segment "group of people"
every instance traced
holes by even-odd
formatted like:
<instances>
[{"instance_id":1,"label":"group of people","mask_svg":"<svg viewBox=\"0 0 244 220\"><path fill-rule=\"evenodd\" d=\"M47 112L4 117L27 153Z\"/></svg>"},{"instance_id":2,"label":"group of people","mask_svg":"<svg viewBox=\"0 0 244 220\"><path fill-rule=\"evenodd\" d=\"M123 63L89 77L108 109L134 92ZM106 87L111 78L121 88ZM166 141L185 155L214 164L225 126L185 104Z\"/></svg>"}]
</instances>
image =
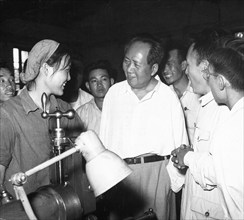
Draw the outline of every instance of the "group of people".
<instances>
[{"instance_id":1,"label":"group of people","mask_svg":"<svg viewBox=\"0 0 244 220\"><path fill-rule=\"evenodd\" d=\"M165 51L160 41L150 35L140 35L131 39L124 47L123 69L126 80L114 84L112 69L108 62L100 61L88 65L84 70L85 86L92 96L80 106L75 107L76 112L74 120L61 119L61 126L75 137L89 129L95 131L105 147L120 156L134 172L108 192L104 199L108 213L107 218L113 220L131 217L137 218L150 208L154 210L158 220L177 219L175 193L182 191L180 219L244 219L243 170L244 122L244 40L231 37L215 39L197 39L186 49L176 43L169 44ZM70 79L71 58L63 46L52 40L42 40L33 47L28 58L26 70L21 77L26 86L19 95L11 98L0 105L0 182L11 194L15 194L8 180L12 174L31 168L50 158L50 122L40 116L43 109L41 98L44 91L47 95L46 108L49 113L58 109L65 111L73 107L55 96L62 96L66 85ZM49 184L49 170L45 169L29 178L25 186L27 193L35 191L40 186ZM1 87L7 79L0 68ZM78 101L82 90L79 91L71 102ZM154 76L158 74L165 80L166 84ZM90 145L86 138L82 144ZM5 93L10 95L10 89Z\"/></svg>"},{"instance_id":2,"label":"group of people","mask_svg":"<svg viewBox=\"0 0 244 220\"><path fill-rule=\"evenodd\" d=\"M210 49L202 44L195 43L189 48L187 56L188 67L187 72L192 83L193 90L203 95L200 97L201 106L196 124L193 147L186 146L182 146L172 151L172 160L177 168L182 169L188 166L185 183L183 189L181 212L181 219L201 219L205 218L222 219L243 219L244 215L243 210L244 205L243 196L243 152L244 140L243 136L244 126L244 79L243 75L244 67L244 48L243 39L226 38L221 41L219 47Z\"/></svg>"}]
</instances>

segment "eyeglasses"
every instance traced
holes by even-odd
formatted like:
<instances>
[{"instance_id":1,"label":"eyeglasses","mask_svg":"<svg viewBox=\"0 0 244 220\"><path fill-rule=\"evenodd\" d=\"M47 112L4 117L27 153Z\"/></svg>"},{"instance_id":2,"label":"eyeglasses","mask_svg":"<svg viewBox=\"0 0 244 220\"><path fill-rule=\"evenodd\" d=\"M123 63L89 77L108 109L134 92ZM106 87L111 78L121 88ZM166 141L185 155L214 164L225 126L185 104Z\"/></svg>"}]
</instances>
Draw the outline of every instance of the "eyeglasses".
<instances>
[{"instance_id":1,"label":"eyeglasses","mask_svg":"<svg viewBox=\"0 0 244 220\"><path fill-rule=\"evenodd\" d=\"M219 74L210 73L209 68L209 67L201 71L203 73L203 77L207 82L209 80L210 76L211 75L215 77L219 76L217 75Z\"/></svg>"}]
</instances>

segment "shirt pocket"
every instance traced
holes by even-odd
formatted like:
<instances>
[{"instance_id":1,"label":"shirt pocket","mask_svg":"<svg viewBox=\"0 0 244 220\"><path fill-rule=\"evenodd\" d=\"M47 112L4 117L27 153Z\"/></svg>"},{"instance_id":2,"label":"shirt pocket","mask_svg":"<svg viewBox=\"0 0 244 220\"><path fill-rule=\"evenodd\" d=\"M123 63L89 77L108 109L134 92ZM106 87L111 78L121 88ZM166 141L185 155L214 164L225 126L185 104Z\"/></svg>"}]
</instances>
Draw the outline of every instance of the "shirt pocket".
<instances>
[{"instance_id":1,"label":"shirt pocket","mask_svg":"<svg viewBox=\"0 0 244 220\"><path fill-rule=\"evenodd\" d=\"M204 219L204 215L205 217L205 219L217 219L221 220L226 219L225 216L223 208L218 204L216 203L214 203L199 197L193 197L191 207L191 209L194 213L195 212L199 219ZM201 215L198 215L199 214Z\"/></svg>"},{"instance_id":2,"label":"shirt pocket","mask_svg":"<svg viewBox=\"0 0 244 220\"><path fill-rule=\"evenodd\" d=\"M198 129L197 141L199 142L202 141L209 141L210 139L210 132L205 130Z\"/></svg>"}]
</instances>

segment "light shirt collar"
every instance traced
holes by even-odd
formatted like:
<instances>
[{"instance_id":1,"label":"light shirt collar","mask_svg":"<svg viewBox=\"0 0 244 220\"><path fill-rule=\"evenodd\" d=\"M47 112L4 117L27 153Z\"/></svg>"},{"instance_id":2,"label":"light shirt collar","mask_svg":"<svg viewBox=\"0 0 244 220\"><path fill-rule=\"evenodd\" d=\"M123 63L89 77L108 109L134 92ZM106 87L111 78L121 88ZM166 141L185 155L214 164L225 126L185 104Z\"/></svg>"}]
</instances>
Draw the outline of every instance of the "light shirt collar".
<instances>
[{"instance_id":1,"label":"light shirt collar","mask_svg":"<svg viewBox=\"0 0 244 220\"><path fill-rule=\"evenodd\" d=\"M200 103L202 107L203 107L209 103L214 100L214 98L211 91L210 92L199 98Z\"/></svg>"},{"instance_id":2,"label":"light shirt collar","mask_svg":"<svg viewBox=\"0 0 244 220\"><path fill-rule=\"evenodd\" d=\"M157 92L160 86L160 81L158 81L156 85L153 89L153 90L147 93L140 101L144 101L151 98L155 91L156 92ZM131 93L135 95L136 96L134 92L132 91L131 87L126 80L125 88L126 86L125 92L127 93Z\"/></svg>"},{"instance_id":3,"label":"light shirt collar","mask_svg":"<svg viewBox=\"0 0 244 220\"><path fill-rule=\"evenodd\" d=\"M244 97L242 97L233 107L231 110L231 113L233 113L239 110L239 109L243 109L244 107Z\"/></svg>"}]
</instances>

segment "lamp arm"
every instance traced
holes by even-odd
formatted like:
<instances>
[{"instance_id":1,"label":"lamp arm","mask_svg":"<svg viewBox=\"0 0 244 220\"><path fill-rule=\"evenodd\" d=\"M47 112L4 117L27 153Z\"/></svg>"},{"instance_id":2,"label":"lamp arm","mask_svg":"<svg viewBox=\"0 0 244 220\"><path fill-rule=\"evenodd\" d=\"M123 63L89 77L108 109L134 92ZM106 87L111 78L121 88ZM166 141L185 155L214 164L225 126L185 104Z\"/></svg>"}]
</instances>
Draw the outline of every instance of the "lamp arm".
<instances>
[{"instance_id":1,"label":"lamp arm","mask_svg":"<svg viewBox=\"0 0 244 220\"><path fill-rule=\"evenodd\" d=\"M72 148L68 150L59 155L52 158L47 161L46 161L31 169L25 172L26 177L27 176L30 176L35 173L38 172L43 169L63 159L77 152L79 152L79 149L75 148Z\"/></svg>"},{"instance_id":2,"label":"lamp arm","mask_svg":"<svg viewBox=\"0 0 244 220\"><path fill-rule=\"evenodd\" d=\"M37 220L37 218L34 213L29 201L26 194L24 189L23 186L20 186L14 185L14 188L17 199L21 200L21 202L27 215L30 220Z\"/></svg>"},{"instance_id":3,"label":"lamp arm","mask_svg":"<svg viewBox=\"0 0 244 220\"><path fill-rule=\"evenodd\" d=\"M44 169L49 166L77 152L81 152L81 147L83 146L77 146L77 145L72 148L55 157L52 158L47 161L44 162L29 170L24 173L17 173L11 176L10 182L11 181L13 185L21 185L26 182L26 177L30 176L35 173L40 171L40 170Z\"/></svg>"}]
</instances>

